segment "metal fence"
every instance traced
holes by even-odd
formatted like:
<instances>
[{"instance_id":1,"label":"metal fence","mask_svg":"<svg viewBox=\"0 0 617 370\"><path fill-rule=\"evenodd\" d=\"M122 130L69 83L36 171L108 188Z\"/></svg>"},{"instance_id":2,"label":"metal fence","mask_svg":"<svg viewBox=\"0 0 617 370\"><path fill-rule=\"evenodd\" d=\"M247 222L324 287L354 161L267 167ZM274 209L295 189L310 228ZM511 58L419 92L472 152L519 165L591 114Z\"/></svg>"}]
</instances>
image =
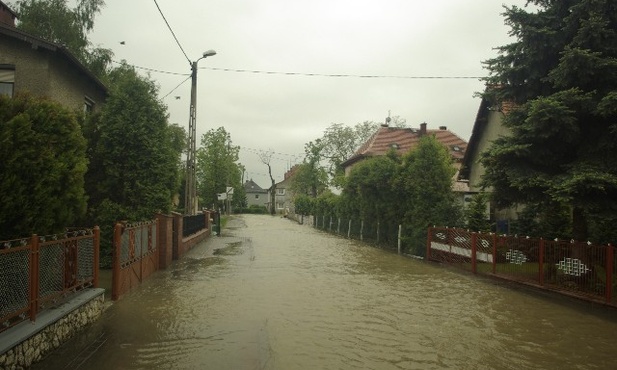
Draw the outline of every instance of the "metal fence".
<instances>
[{"instance_id":1,"label":"metal fence","mask_svg":"<svg viewBox=\"0 0 617 370\"><path fill-rule=\"evenodd\" d=\"M208 220L209 214L205 213L204 214L190 215L185 215L183 218L183 225L182 236L187 237L203 230L203 229L208 227Z\"/></svg>"},{"instance_id":2,"label":"metal fence","mask_svg":"<svg viewBox=\"0 0 617 370\"><path fill-rule=\"evenodd\" d=\"M325 215L319 215L313 217L314 227L325 231L349 238L369 242L385 248L401 251L410 249L409 241L402 233L402 225L397 225L382 223L376 220L369 220L341 218Z\"/></svg>"},{"instance_id":3,"label":"metal fence","mask_svg":"<svg viewBox=\"0 0 617 370\"><path fill-rule=\"evenodd\" d=\"M157 219L152 221L135 223L117 223L114 230L112 258L112 299L117 300L123 294L128 292L157 270L159 265L159 258L157 238Z\"/></svg>"},{"instance_id":4,"label":"metal fence","mask_svg":"<svg viewBox=\"0 0 617 370\"><path fill-rule=\"evenodd\" d=\"M475 273L489 275L589 300L617 306L617 259L612 245L595 245L588 243L479 233L453 228L430 228L428 233L427 250L426 255L428 260L445 263Z\"/></svg>"},{"instance_id":5,"label":"metal fence","mask_svg":"<svg viewBox=\"0 0 617 370\"><path fill-rule=\"evenodd\" d=\"M32 235L31 237L0 242L0 332L27 319L34 321L38 312L54 305L77 291L87 287L98 287L98 266L100 233L99 228L76 230L62 234L43 236Z\"/></svg>"}]
</instances>

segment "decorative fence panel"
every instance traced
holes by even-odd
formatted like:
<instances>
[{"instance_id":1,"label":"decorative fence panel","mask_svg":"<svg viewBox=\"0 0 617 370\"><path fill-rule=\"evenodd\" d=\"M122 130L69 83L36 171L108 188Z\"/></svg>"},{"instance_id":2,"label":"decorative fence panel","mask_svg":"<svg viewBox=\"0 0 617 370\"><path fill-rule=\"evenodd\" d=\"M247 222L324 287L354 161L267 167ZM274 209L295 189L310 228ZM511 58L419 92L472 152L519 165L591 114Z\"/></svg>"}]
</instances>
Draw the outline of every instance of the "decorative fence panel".
<instances>
[{"instance_id":1,"label":"decorative fence panel","mask_svg":"<svg viewBox=\"0 0 617 370\"><path fill-rule=\"evenodd\" d=\"M113 270L112 277L112 299L117 300L121 295L126 293L137 286L154 272L158 270L159 260L159 255L157 241L157 220L138 223L117 223L114 230L113 252L112 259Z\"/></svg>"},{"instance_id":2,"label":"decorative fence panel","mask_svg":"<svg viewBox=\"0 0 617 370\"><path fill-rule=\"evenodd\" d=\"M451 228L429 228L426 255L428 260L444 263L476 273L485 274L550 290L592 301L597 301L616 306L617 281L616 260L613 246L590 245L585 243L511 236L498 236L494 234L472 233L464 230Z\"/></svg>"},{"instance_id":3,"label":"decorative fence panel","mask_svg":"<svg viewBox=\"0 0 617 370\"><path fill-rule=\"evenodd\" d=\"M100 234L99 227L91 229L72 230L67 233L40 237L36 235L26 238L0 242L0 317L0 332L27 319L34 321L40 311L53 305L80 290L89 287L98 287L98 266Z\"/></svg>"}]
</instances>

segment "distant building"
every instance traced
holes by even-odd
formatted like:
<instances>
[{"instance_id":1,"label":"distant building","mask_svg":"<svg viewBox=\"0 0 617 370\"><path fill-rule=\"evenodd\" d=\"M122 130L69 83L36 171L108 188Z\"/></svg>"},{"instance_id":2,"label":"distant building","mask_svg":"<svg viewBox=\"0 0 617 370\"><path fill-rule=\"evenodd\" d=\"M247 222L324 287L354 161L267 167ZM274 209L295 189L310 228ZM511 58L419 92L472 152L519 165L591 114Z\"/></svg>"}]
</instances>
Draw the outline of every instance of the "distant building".
<instances>
[{"instance_id":1,"label":"distant building","mask_svg":"<svg viewBox=\"0 0 617 370\"><path fill-rule=\"evenodd\" d=\"M276 213L283 214L295 214L295 203L294 205L295 196L292 190L291 192L291 185L292 179L297 169L299 168L298 165L295 165L285 173L283 181L275 184L275 209Z\"/></svg>"},{"instance_id":2,"label":"distant building","mask_svg":"<svg viewBox=\"0 0 617 370\"><path fill-rule=\"evenodd\" d=\"M453 160L453 164L457 171L454 177L453 191L460 195L462 201L465 196L469 191L468 186L466 181L458 181L458 171L460 167L467 148L467 142L452 132L448 130L446 126L441 126L437 129L427 129L427 123L422 123L419 129L413 128L408 128L390 127L384 124L348 159L340 164L344 169L346 176L349 176L352 169L356 164L370 157L386 155L390 150L394 149L398 154L402 155L414 149L420 143L420 138L427 135L431 135L435 136L436 140L445 146L448 150Z\"/></svg>"},{"instance_id":3,"label":"distant building","mask_svg":"<svg viewBox=\"0 0 617 370\"><path fill-rule=\"evenodd\" d=\"M262 188L258 185L251 179L245 182L244 185L248 207L253 206L267 206L269 201L268 196L268 190Z\"/></svg>"},{"instance_id":4,"label":"distant building","mask_svg":"<svg viewBox=\"0 0 617 370\"><path fill-rule=\"evenodd\" d=\"M96 111L102 106L108 94L107 87L95 76L63 46L49 42L15 28L15 22L16 14L0 1L0 94L12 96L21 93L28 93L34 96L49 98L71 109L88 111Z\"/></svg>"},{"instance_id":5,"label":"distant building","mask_svg":"<svg viewBox=\"0 0 617 370\"><path fill-rule=\"evenodd\" d=\"M450 152L456 168L459 168L467 146L467 142L455 134L448 130L446 126L440 126L439 129L433 129L429 130L426 123L422 123L419 129L411 128L390 127L384 124L348 159L340 164L345 169L345 175L348 176L354 165L369 157L385 155L392 149L401 155L406 153L415 148L419 144L421 136L430 135L434 135L438 142L442 143Z\"/></svg>"}]
</instances>

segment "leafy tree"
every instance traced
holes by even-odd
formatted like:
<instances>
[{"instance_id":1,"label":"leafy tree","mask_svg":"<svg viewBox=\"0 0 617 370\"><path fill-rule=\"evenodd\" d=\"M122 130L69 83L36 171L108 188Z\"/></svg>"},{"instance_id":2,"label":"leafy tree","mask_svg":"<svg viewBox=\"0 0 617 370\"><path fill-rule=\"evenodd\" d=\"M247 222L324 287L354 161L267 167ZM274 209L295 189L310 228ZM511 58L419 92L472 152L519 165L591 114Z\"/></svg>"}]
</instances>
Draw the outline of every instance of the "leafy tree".
<instances>
[{"instance_id":1,"label":"leafy tree","mask_svg":"<svg viewBox=\"0 0 617 370\"><path fill-rule=\"evenodd\" d=\"M354 208L359 211L359 215L362 219L389 220L399 208L400 199L395 192L395 188L393 182L398 169L398 159L394 153L390 155L373 157L360 162L352 169L343 192L346 196L347 202L354 204ZM398 220L394 222L398 224Z\"/></svg>"},{"instance_id":2,"label":"leafy tree","mask_svg":"<svg viewBox=\"0 0 617 370\"><path fill-rule=\"evenodd\" d=\"M298 166L291 181L291 188L294 193L297 194L307 195L313 198L315 198L326 190L328 181L327 173L324 168L320 166L322 155L323 146L321 140L317 139L316 141L305 144L305 150L306 156L304 162Z\"/></svg>"},{"instance_id":3,"label":"leafy tree","mask_svg":"<svg viewBox=\"0 0 617 370\"><path fill-rule=\"evenodd\" d=\"M499 102L514 102L518 108L506 116L504 123L511 131L513 135L497 140L481 161L486 168L485 185L492 187L498 205L526 204L530 205L557 204L571 209L573 238L587 241L590 229L598 231L596 225L590 223L607 210L617 209L617 163L613 154L617 149L617 36L617 5L612 0L579 0L557 1L531 0L537 10L532 12L516 7L506 8L505 18L516 41L500 48L500 55L486 62L490 75L486 82L493 88L486 96Z\"/></svg>"},{"instance_id":4,"label":"leafy tree","mask_svg":"<svg viewBox=\"0 0 617 370\"><path fill-rule=\"evenodd\" d=\"M331 217L334 218L338 216L338 207L339 197L328 190L323 193L312 201L313 211L315 216L326 217L327 220Z\"/></svg>"},{"instance_id":5,"label":"leafy tree","mask_svg":"<svg viewBox=\"0 0 617 370\"><path fill-rule=\"evenodd\" d=\"M240 147L232 144L231 137L224 127L219 128L210 130L202 136L201 142L201 146L197 151L197 167L198 193L202 204L207 207L214 204L218 204L217 194L226 192L227 187L234 187L234 199L237 191L239 200L242 196L242 167L238 163Z\"/></svg>"},{"instance_id":6,"label":"leafy tree","mask_svg":"<svg viewBox=\"0 0 617 370\"><path fill-rule=\"evenodd\" d=\"M313 198L310 197L306 195L299 195L295 197L294 207L296 213L302 215L302 216L311 214L312 213L313 203Z\"/></svg>"},{"instance_id":7,"label":"leafy tree","mask_svg":"<svg viewBox=\"0 0 617 370\"><path fill-rule=\"evenodd\" d=\"M416 148L404 156L400 170L397 176L397 186L406 196L404 223L410 229L412 253L424 254L423 244L426 239L427 228L432 225L449 226L457 226L460 221L460 208L455 200L452 190L453 177L455 170L452 164L452 159L446 147L436 140L435 136L423 136Z\"/></svg>"},{"instance_id":8,"label":"leafy tree","mask_svg":"<svg viewBox=\"0 0 617 370\"><path fill-rule=\"evenodd\" d=\"M3 195L0 199L0 240L27 236L33 233L46 234L63 231L66 226L74 226L86 211L86 197L84 191L84 176L87 164L86 153L86 142L74 113L54 102L18 95L13 99L0 95L0 187L0 191Z\"/></svg>"},{"instance_id":9,"label":"leafy tree","mask_svg":"<svg viewBox=\"0 0 617 370\"><path fill-rule=\"evenodd\" d=\"M54 43L65 45L74 55L96 75L102 78L106 77L113 54L110 49L98 48L92 46L87 37L94 27L94 18L101 10L104 5L104 0L78 0L75 8L68 8L68 0L23 0L17 2L17 12L19 16L18 28L24 31Z\"/></svg>"},{"instance_id":10,"label":"leafy tree","mask_svg":"<svg viewBox=\"0 0 617 370\"><path fill-rule=\"evenodd\" d=\"M156 212L167 212L171 210L173 197L178 193L180 173L179 158L181 153L183 133L179 127L168 125L166 107L156 99L158 88L152 81L139 76L132 67L124 65L110 73L111 91L100 117L94 117L87 122L84 129L89 140L90 156L93 160L88 172L88 192L91 196L91 216L96 220L110 224L120 219L139 221L152 218ZM114 210L107 215L103 215L102 209Z\"/></svg>"}]
</instances>

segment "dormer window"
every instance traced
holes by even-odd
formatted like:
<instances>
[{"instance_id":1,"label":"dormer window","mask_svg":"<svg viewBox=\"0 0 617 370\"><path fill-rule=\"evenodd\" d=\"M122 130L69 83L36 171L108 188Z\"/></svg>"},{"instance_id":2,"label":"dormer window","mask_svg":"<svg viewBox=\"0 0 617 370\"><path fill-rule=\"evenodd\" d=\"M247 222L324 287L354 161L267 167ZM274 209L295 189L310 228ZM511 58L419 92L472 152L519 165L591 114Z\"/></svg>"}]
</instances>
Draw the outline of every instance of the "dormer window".
<instances>
[{"instance_id":1,"label":"dormer window","mask_svg":"<svg viewBox=\"0 0 617 370\"><path fill-rule=\"evenodd\" d=\"M462 151L462 148L457 145L453 145L455 146L452 146L452 150L456 152L458 152Z\"/></svg>"}]
</instances>

